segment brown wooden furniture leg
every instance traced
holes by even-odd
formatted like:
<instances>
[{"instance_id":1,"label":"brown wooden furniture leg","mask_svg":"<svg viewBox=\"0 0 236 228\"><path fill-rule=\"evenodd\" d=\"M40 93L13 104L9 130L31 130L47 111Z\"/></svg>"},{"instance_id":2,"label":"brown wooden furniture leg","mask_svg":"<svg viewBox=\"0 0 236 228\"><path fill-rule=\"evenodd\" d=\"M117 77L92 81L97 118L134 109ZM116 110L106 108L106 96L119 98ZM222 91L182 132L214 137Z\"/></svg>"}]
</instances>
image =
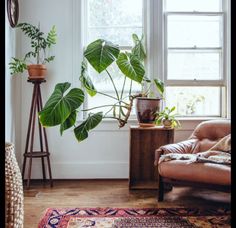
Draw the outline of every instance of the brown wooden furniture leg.
<instances>
[{"instance_id":1,"label":"brown wooden furniture leg","mask_svg":"<svg viewBox=\"0 0 236 228\"><path fill-rule=\"evenodd\" d=\"M164 185L163 180L161 176L159 176L159 180L158 193L158 202L159 202L163 201L164 197Z\"/></svg>"},{"instance_id":2,"label":"brown wooden furniture leg","mask_svg":"<svg viewBox=\"0 0 236 228\"><path fill-rule=\"evenodd\" d=\"M28 173L27 178L27 189L29 189L30 185L31 174L32 168L32 159L35 158L40 158L41 160L42 168L43 180L46 181L46 173L44 159L46 156L48 165L48 170L50 182L50 186L52 187L53 185L51 169L49 156L50 156L45 128L42 127L38 118L37 113L42 110L42 99L41 95L40 86L41 83L47 81L45 80L35 79L33 80L28 80L28 82L32 82L34 85L30 112L26 142L23 165L22 176L22 177L24 181L24 177L27 159L27 158L31 159L29 161ZM34 147L34 143L35 123L37 117L39 134L40 150L35 152Z\"/></svg>"},{"instance_id":3,"label":"brown wooden furniture leg","mask_svg":"<svg viewBox=\"0 0 236 228\"><path fill-rule=\"evenodd\" d=\"M43 132L45 145L45 150L47 154L46 158L47 156L48 170L49 178L50 182L50 186L53 187L52 173L51 170L50 160L49 156L50 156L48 145L47 137L45 128L43 128ZM39 89L39 111L42 110L42 99L41 92ZM44 159L43 157L42 160L42 164L43 166L42 166L44 170ZM45 170L44 171L45 173Z\"/></svg>"},{"instance_id":4,"label":"brown wooden furniture leg","mask_svg":"<svg viewBox=\"0 0 236 228\"><path fill-rule=\"evenodd\" d=\"M32 130L30 146L30 155L33 151L34 137L35 124L36 108L38 92L38 88L37 84L35 84L34 89L35 93L34 94L33 111L32 116L33 122L31 127L32 129L30 130ZM31 154L30 159L28 171L27 188L28 190L29 188L31 175L32 165L32 156Z\"/></svg>"}]
</instances>

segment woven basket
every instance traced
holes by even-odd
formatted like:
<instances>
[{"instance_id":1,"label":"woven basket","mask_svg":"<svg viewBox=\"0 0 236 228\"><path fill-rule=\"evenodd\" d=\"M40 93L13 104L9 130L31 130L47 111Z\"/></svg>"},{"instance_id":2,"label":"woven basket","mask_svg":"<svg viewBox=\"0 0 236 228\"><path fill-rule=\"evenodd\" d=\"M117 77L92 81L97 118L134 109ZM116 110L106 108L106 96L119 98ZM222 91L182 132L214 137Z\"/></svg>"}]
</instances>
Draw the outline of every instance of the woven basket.
<instances>
[{"instance_id":1,"label":"woven basket","mask_svg":"<svg viewBox=\"0 0 236 228\"><path fill-rule=\"evenodd\" d=\"M23 226L24 215L23 202L23 191L22 178L20 170L15 156L14 149L14 144L10 143L5 143L5 227L8 228L22 228Z\"/></svg>"}]
</instances>

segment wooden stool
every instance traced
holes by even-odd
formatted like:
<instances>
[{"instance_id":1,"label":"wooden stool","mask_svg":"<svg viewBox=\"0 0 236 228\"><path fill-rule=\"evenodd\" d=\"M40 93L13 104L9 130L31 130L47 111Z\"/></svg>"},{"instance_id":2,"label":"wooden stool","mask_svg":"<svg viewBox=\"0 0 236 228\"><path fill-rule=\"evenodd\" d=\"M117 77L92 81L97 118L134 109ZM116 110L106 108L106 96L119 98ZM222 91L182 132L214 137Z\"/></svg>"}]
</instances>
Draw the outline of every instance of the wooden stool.
<instances>
[{"instance_id":1,"label":"wooden stool","mask_svg":"<svg viewBox=\"0 0 236 228\"><path fill-rule=\"evenodd\" d=\"M29 158L29 164L27 182L27 189L29 189L30 185L31 174L32 164L32 159L35 158L41 158L42 166L43 179L45 182L46 178L45 169L44 158L47 158L48 168L49 177L50 181L50 186L53 187L53 183L51 171L50 161L49 156L50 156L45 128L40 124L39 118L37 118L38 122L39 135L40 143L40 151L34 151L33 148L34 140L35 120L36 114L40 111L42 110L42 100L40 86L42 82L46 82L46 80L44 79L30 79L27 81L34 84L31 106L29 120L28 127L24 157L22 175L24 181L24 177L26 165L26 159ZM30 146L29 148L29 144L30 142ZM37 109L37 113L36 112Z\"/></svg>"}]
</instances>

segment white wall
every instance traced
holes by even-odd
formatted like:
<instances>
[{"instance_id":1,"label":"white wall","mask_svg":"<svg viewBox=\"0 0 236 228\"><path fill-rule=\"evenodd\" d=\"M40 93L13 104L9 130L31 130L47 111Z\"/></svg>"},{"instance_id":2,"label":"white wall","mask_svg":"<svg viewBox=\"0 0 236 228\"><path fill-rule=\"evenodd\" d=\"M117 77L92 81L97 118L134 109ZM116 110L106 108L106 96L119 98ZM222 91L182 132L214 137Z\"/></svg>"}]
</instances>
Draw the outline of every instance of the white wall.
<instances>
[{"instance_id":1,"label":"white wall","mask_svg":"<svg viewBox=\"0 0 236 228\"><path fill-rule=\"evenodd\" d=\"M77 143L72 131L68 131L61 137L57 127L47 129L49 147L51 154L52 175L54 179L96 178L128 178L129 156L129 125L137 122L132 120L124 129L119 129L116 123L112 121L106 121L90 133L89 138L81 143ZM20 22L29 22L37 25L39 21L43 31L48 31L52 25L56 25L58 36L58 40L54 52L56 57L54 62L48 65L49 71L46 83L42 84L42 88L43 101L45 101L51 93L56 83L61 82L68 81L76 84L78 80L78 74L80 67L80 61L75 61L80 57L72 51L81 49L79 41L74 40L72 36L73 32L80 31L80 23L78 20L78 25L73 24L73 19L78 18L79 11L75 16L75 11L74 4L80 4L80 2L75 0L25 0L20 2ZM21 156L22 160L25 147L25 142L32 91L32 84L28 83L26 73L21 81L21 88L22 92L20 106L21 104L21 125L20 134L17 134L17 138L21 140ZM185 121L182 129L176 131L175 137L175 141L179 141L188 137L191 133L193 129L201 120ZM42 177L40 160L34 159L32 174L33 178L40 178ZM27 49L26 41L22 38L18 43L18 49L20 47L23 55ZM12 112L8 107L8 112Z\"/></svg>"},{"instance_id":2,"label":"white wall","mask_svg":"<svg viewBox=\"0 0 236 228\"><path fill-rule=\"evenodd\" d=\"M15 149L16 157L19 164L21 160L21 136L21 107L21 78L19 77L11 76L10 73L8 64L12 56L15 56L16 52L16 41L17 37L14 29L11 28L8 19L7 14L7 10L5 10L5 142L10 142L15 145ZM5 7L7 5L5 0Z\"/></svg>"}]
</instances>

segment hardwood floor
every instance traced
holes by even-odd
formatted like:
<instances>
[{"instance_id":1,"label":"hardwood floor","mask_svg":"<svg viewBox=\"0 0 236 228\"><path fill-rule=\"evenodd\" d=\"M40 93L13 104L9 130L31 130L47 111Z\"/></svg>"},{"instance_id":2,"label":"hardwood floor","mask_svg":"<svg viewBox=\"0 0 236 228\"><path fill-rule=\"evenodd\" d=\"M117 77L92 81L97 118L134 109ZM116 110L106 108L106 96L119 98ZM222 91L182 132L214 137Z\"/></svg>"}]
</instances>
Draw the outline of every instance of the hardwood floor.
<instances>
[{"instance_id":1,"label":"hardwood floor","mask_svg":"<svg viewBox=\"0 0 236 228\"><path fill-rule=\"evenodd\" d=\"M164 202L157 202L157 190L135 190L129 191L128 186L128 180L60 180L54 180L54 187L51 188L48 183L44 185L41 181L31 181L31 185L29 190L24 190L24 228L36 228L40 219L44 214L46 209L50 207L117 207L166 207L214 207L229 206L231 198L229 193L218 192L188 188L175 188L166 194Z\"/></svg>"}]
</instances>

